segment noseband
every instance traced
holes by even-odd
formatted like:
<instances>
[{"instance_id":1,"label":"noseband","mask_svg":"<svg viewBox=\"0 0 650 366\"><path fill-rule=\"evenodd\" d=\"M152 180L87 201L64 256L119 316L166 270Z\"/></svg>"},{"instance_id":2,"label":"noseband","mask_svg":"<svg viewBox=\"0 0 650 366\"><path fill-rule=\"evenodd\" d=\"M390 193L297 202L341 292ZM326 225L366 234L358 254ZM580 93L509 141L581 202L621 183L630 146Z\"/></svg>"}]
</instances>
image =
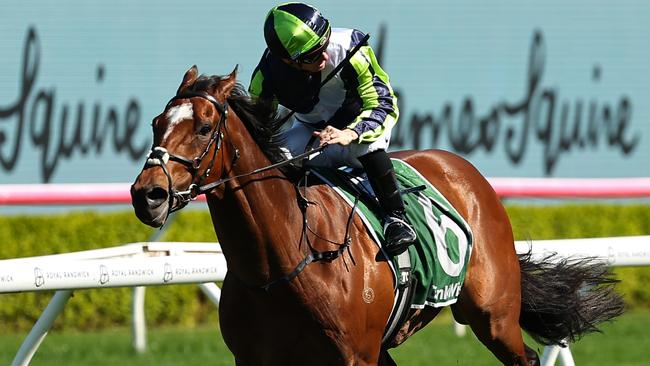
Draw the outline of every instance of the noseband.
<instances>
[{"instance_id":1,"label":"noseband","mask_svg":"<svg viewBox=\"0 0 650 366\"><path fill-rule=\"evenodd\" d=\"M223 131L228 115L228 105L227 101L222 104L211 95L205 92L187 92L176 95L167 103L165 110L169 107L172 102L179 99L186 99L196 97L202 98L208 100L220 113L220 118L212 133L210 139L201 154L191 159L170 153L165 147L159 146L153 147L147 158L145 165L145 169L150 167L157 166L161 167L168 180L168 192L169 202L167 215L184 207L200 193L197 190L202 181L209 176L224 137ZM198 178L198 184L193 181L186 191L179 191L174 188L172 178L166 165L170 160L184 165L190 172L194 180L196 180L195 175L203 160L205 158L213 144L215 144L210 163L204 173ZM239 155L237 149L233 161L233 164Z\"/></svg>"}]
</instances>

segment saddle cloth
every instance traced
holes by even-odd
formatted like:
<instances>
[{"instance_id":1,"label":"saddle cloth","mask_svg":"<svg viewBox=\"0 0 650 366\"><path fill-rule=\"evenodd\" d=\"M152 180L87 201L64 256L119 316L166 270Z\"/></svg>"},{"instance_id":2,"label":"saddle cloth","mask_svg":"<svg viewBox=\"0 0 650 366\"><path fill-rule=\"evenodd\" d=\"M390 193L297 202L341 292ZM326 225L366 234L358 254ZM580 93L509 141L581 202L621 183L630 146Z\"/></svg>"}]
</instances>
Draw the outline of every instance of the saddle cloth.
<instances>
[{"instance_id":1,"label":"saddle cloth","mask_svg":"<svg viewBox=\"0 0 650 366\"><path fill-rule=\"evenodd\" d=\"M469 226L448 200L417 171L407 163L398 159L391 159L394 167L398 182L402 189L408 221L417 232L417 241L408 250L412 266L411 275L418 281L410 304L410 308L422 308L426 306L440 307L450 305L456 302L464 281L466 269L472 250L472 234ZM371 236L380 247L384 241L381 217L378 213L378 203L363 172L346 168L336 170L323 168L310 168L313 173L330 186L352 207L356 207L356 212L360 216ZM398 284L397 258L388 258L395 277L395 284Z\"/></svg>"}]
</instances>

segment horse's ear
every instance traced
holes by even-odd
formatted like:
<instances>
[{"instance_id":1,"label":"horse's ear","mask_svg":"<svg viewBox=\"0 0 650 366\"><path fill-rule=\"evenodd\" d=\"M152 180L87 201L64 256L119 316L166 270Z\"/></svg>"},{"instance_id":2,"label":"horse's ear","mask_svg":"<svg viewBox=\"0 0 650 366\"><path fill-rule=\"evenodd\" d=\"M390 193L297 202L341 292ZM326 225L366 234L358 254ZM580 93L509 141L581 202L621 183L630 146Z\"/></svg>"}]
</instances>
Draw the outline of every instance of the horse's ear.
<instances>
[{"instance_id":1,"label":"horse's ear","mask_svg":"<svg viewBox=\"0 0 650 366\"><path fill-rule=\"evenodd\" d=\"M236 65L234 69L228 76L223 79L222 80L220 84L220 92L226 97L230 95L230 93L236 84L236 76L238 69L238 65Z\"/></svg>"},{"instance_id":2,"label":"horse's ear","mask_svg":"<svg viewBox=\"0 0 650 366\"><path fill-rule=\"evenodd\" d=\"M194 65L189 69L187 70L179 87L177 91L177 95L184 91L191 85L195 82L198 76L198 69L196 65Z\"/></svg>"}]
</instances>

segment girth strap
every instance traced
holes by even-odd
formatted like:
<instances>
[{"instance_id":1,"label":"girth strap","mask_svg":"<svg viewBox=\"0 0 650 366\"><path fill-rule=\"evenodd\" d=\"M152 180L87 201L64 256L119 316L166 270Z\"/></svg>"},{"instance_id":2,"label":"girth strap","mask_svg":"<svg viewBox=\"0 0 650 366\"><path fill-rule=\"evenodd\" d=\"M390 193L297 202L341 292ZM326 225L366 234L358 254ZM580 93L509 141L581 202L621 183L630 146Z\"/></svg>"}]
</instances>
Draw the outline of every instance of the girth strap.
<instances>
[{"instance_id":1,"label":"girth strap","mask_svg":"<svg viewBox=\"0 0 650 366\"><path fill-rule=\"evenodd\" d=\"M409 250L398 255L397 260L399 268L397 270L397 284L394 304L386 328L382 342L382 348L386 349L389 348L397 333L406 319L409 313L411 300L414 293L415 286L417 285L417 279L411 275L412 267Z\"/></svg>"},{"instance_id":2,"label":"girth strap","mask_svg":"<svg viewBox=\"0 0 650 366\"><path fill-rule=\"evenodd\" d=\"M350 240L347 240L339 249L331 251L312 251L306 256L303 259L294 269L294 270L283 277L259 287L261 289L268 292L273 287L282 283L287 283L298 276L305 268L308 265L313 262L330 262L342 255L350 244Z\"/></svg>"},{"instance_id":3,"label":"girth strap","mask_svg":"<svg viewBox=\"0 0 650 366\"><path fill-rule=\"evenodd\" d=\"M310 230L307 219L307 208L311 202L305 196L301 195L296 186L298 204L303 215L303 237L307 242L309 248L309 252L296 266L291 272L278 279L272 281L264 285L258 286L246 286L253 289L260 289L267 292L276 285L288 283L299 275L310 263L317 262L331 262L343 255L344 252L349 249L351 242L351 238L349 234L350 229L356 210L357 201L353 206L347 221L345 233L343 242L339 244L326 239L329 243L339 245L338 249L329 251L319 251L314 249L307 235ZM301 155L309 154L326 146L325 145L318 148L302 154ZM307 187L306 180L309 172L305 172L304 182Z\"/></svg>"}]
</instances>

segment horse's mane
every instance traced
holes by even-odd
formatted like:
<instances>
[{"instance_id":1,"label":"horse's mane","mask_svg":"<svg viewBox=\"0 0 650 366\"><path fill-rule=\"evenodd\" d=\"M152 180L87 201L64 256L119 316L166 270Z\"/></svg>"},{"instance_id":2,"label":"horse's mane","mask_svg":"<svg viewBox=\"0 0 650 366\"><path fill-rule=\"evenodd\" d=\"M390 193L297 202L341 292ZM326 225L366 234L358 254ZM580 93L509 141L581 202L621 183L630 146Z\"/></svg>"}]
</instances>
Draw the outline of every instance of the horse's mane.
<instances>
[{"instance_id":1,"label":"horse's mane","mask_svg":"<svg viewBox=\"0 0 650 366\"><path fill-rule=\"evenodd\" d=\"M228 102L230 106L243 123L259 147L272 163L276 163L287 159L280 148L283 146L283 140L281 135L282 119L277 113L276 109L271 102L260 99L255 101L251 98L243 85L237 83L228 98ZM222 77L201 75L190 88L193 91L203 91L212 92L224 78Z\"/></svg>"},{"instance_id":2,"label":"horse's mane","mask_svg":"<svg viewBox=\"0 0 650 366\"><path fill-rule=\"evenodd\" d=\"M281 132L283 120L277 113L277 109L273 108L272 103L261 100L252 101L246 90L241 84L237 84L233 89L228 99L231 107L242 121L258 145L261 149L274 164L287 159L281 148L284 142Z\"/></svg>"}]
</instances>

